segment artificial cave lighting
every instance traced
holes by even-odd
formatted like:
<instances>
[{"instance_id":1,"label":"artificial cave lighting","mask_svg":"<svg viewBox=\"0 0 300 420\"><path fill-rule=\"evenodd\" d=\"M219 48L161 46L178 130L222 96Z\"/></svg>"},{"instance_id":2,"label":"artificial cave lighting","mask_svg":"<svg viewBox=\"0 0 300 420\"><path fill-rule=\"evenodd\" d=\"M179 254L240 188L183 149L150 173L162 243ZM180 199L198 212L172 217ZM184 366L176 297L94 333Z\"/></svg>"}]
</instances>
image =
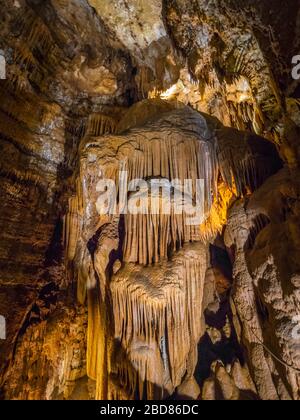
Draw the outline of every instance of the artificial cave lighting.
<instances>
[{"instance_id":1,"label":"artificial cave lighting","mask_svg":"<svg viewBox=\"0 0 300 420\"><path fill-rule=\"evenodd\" d=\"M300 111L299 84L300 76L299 5L294 1L261 1L114 0L9 0L1 1L0 74L0 197L0 400L102 400L101 414L127 414L132 417L130 401L158 401L157 408L166 401L180 408L188 400L200 409L203 400L300 400L300 265L299 261L300 243Z\"/></svg>"}]
</instances>

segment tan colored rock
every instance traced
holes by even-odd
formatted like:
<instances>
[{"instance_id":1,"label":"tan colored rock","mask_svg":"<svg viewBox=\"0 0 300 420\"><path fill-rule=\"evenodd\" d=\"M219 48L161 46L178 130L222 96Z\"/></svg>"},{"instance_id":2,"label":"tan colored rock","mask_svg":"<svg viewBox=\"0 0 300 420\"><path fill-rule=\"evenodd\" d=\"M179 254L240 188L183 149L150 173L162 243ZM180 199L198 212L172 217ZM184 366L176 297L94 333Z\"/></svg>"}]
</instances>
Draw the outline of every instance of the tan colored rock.
<instances>
[{"instance_id":1,"label":"tan colored rock","mask_svg":"<svg viewBox=\"0 0 300 420\"><path fill-rule=\"evenodd\" d=\"M299 5L295 0L258 2L163 0L39 0L0 1L1 15L0 42L0 65L5 62L5 80L0 80L0 317L2 327L0 346L0 399L110 399L198 397L200 383L202 399L299 399L299 289L300 285L299 172L299 86L292 74L291 57L300 52ZM162 214L169 201L159 190L155 197L159 210L156 215L100 215L100 179L118 180L119 170L128 170L130 181L140 177L146 186L179 178L204 179L204 219L190 227L183 216ZM217 244L229 252L233 268L233 282L222 264L207 261L208 243ZM117 197L117 207L123 207L119 188L111 195ZM276 149L287 165L280 173L282 166Z\"/></svg>"},{"instance_id":2,"label":"tan colored rock","mask_svg":"<svg viewBox=\"0 0 300 420\"><path fill-rule=\"evenodd\" d=\"M233 239L237 247L234 271L235 284L233 298L243 326L242 340L246 341L249 353L249 358L254 367L254 379L262 399L273 399L277 397L287 399L291 398L298 399L298 390L299 370L298 355L299 351L297 337L293 333L297 316L299 312L297 296L297 290L294 285L295 276L299 269L297 256L298 240L297 229L294 218L298 211L297 196L297 185L291 182L291 175L286 168L268 180L258 191L254 193L246 207L240 202L232 210L227 230L228 246ZM279 383L277 389L272 377L278 377ZM266 388L268 376L270 383Z\"/></svg>"}]
</instances>

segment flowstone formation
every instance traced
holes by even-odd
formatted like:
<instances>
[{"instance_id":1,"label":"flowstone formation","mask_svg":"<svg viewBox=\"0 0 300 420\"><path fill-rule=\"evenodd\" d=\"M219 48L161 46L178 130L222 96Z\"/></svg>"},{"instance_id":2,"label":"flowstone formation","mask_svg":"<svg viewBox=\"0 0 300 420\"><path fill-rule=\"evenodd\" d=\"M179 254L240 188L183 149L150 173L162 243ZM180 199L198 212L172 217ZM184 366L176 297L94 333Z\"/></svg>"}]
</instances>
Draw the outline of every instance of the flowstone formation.
<instances>
[{"instance_id":1,"label":"flowstone formation","mask_svg":"<svg viewBox=\"0 0 300 420\"><path fill-rule=\"evenodd\" d=\"M158 204L156 214L151 213L150 208L143 214L127 214L120 216L99 215L97 211L98 194L97 185L101 179L110 178L118 183L119 171L127 171L129 184L134 179L150 180L189 180L205 179L204 194L207 212L212 203L212 192L216 190L216 180L217 166L215 140L200 115L179 105L165 104L161 101L146 101L133 107L115 129L126 133L96 137L86 136L81 143L81 155L77 196L70 201L82 204L66 216L66 238L71 259L78 278L78 297L83 303L86 294L93 297L88 300L90 315L87 361L88 373L97 381L96 396L115 398L161 398L172 394L184 379L192 381L194 398L199 392L196 382L192 380L196 362L197 344L201 335L201 317L194 316L194 311L201 309L204 281L208 261L207 248L203 243L199 225L189 226L185 214L163 214L167 201L159 192L155 198ZM136 127L136 117L141 110L145 120L140 127ZM101 314L106 313L105 319L98 315L99 323L95 322L94 312ZM184 119L189 121L189 130L184 129ZM188 161L180 159L181 155L189 155ZM100 348L110 346L106 355ZM119 193L117 207L124 198ZM194 242L199 246L191 247L190 242ZM110 273L115 273L111 280ZM106 370L108 377L103 377Z\"/></svg>"},{"instance_id":2,"label":"flowstone formation","mask_svg":"<svg viewBox=\"0 0 300 420\"><path fill-rule=\"evenodd\" d=\"M65 237L68 259L77 283L77 297L83 305L87 299L89 313L87 355L87 375L96 381L96 398L128 399L139 398L164 398L176 392L184 397L197 398L201 392L194 375L198 357L198 343L205 333L204 310L203 305L206 273L210 264L208 243L222 230L222 205L218 206L219 201L225 201L225 206L244 191L257 189L267 177L282 166L274 146L266 140L223 127L217 120L175 102L166 103L160 100L150 100L134 105L116 125L115 133L98 136L87 134L80 143L80 165L76 176L77 193L70 200L69 211L65 219ZM160 188L148 203L145 212L102 214L99 199L106 192L101 189L101 181L108 179L116 183L115 194L106 197L107 210L120 210L134 192L140 191L134 183L122 194L120 174L126 173L128 186L135 180L159 182L162 190L166 182L203 179L203 218L191 225L187 214L163 213L168 203ZM230 192L219 198L218 183L225 183ZM240 151L241 161L235 162L236 141ZM153 199L157 203L156 213L151 212L150 203ZM192 188L190 192L193 200L197 198L197 192Z\"/></svg>"},{"instance_id":3,"label":"flowstone formation","mask_svg":"<svg viewBox=\"0 0 300 420\"><path fill-rule=\"evenodd\" d=\"M128 398L138 397L140 399L159 399L172 395L177 387L183 384L187 386L188 397L198 398L200 390L193 376L197 360L197 344L202 333L203 326L197 312L201 312L205 275L207 267L207 248L203 245L198 243L194 245L187 245L173 257L170 261L147 267L142 267L130 264L119 271L113 279L111 285L113 301L113 311L115 315L115 339L119 348L112 364L112 374L118 386L110 391L110 398L119 399L127 394Z\"/></svg>"},{"instance_id":4,"label":"flowstone formation","mask_svg":"<svg viewBox=\"0 0 300 420\"><path fill-rule=\"evenodd\" d=\"M299 273L300 131L299 81L292 64L300 51L299 0L92 0L0 0L0 233L0 399L191 399L214 400L300 399L299 359L300 291Z\"/></svg>"}]
</instances>

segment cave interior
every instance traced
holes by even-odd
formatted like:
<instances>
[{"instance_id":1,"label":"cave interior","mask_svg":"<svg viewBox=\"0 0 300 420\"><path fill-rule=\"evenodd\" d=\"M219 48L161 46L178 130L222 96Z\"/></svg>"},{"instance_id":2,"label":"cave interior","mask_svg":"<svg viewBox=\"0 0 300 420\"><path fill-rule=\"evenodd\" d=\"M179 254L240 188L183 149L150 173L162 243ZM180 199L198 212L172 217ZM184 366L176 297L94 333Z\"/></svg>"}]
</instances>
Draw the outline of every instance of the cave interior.
<instances>
[{"instance_id":1,"label":"cave interior","mask_svg":"<svg viewBox=\"0 0 300 420\"><path fill-rule=\"evenodd\" d=\"M0 0L0 199L0 400L300 400L300 77L293 77L293 57L300 53L300 9L299 0ZM193 209L201 207L195 218L185 210L185 197ZM177 204L184 184L183 205Z\"/></svg>"}]
</instances>

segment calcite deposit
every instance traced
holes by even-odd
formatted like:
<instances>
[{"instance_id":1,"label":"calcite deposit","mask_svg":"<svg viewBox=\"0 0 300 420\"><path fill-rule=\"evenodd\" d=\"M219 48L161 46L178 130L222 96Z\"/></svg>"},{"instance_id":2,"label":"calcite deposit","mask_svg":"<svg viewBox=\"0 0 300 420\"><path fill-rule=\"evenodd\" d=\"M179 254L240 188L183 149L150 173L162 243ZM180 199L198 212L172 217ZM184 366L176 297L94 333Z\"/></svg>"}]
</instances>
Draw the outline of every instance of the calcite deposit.
<instances>
[{"instance_id":1,"label":"calcite deposit","mask_svg":"<svg viewBox=\"0 0 300 420\"><path fill-rule=\"evenodd\" d=\"M56 400L154 400L300 400L300 147L300 99L295 57L300 54L300 10L298 0L238 0L0 0L0 233L0 400Z\"/></svg>"}]
</instances>

